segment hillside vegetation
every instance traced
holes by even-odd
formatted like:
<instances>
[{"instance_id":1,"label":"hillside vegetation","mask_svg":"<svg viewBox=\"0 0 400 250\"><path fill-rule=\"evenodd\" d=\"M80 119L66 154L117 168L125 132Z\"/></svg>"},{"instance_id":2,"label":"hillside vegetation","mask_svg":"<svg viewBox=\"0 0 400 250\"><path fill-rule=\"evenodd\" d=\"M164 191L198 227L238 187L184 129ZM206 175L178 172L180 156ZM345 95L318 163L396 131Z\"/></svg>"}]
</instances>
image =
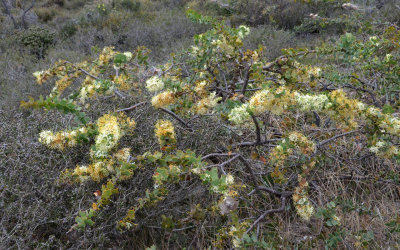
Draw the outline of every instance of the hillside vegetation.
<instances>
[{"instance_id":1,"label":"hillside vegetation","mask_svg":"<svg viewBox=\"0 0 400 250\"><path fill-rule=\"evenodd\" d=\"M400 5L394 0L357 1L335 0L115 0L103 1L63 0L0 0L0 249L96 248L129 249L323 249L400 248Z\"/></svg>"}]
</instances>

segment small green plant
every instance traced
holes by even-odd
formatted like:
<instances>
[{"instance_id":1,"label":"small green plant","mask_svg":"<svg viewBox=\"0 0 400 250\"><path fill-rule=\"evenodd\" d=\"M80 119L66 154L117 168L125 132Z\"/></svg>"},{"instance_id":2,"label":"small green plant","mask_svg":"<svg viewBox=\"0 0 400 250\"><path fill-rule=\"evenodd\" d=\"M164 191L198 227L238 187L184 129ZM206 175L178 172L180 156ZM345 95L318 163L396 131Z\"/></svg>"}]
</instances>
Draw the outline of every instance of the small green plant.
<instances>
[{"instance_id":1,"label":"small green plant","mask_svg":"<svg viewBox=\"0 0 400 250\"><path fill-rule=\"evenodd\" d=\"M67 39L73 36L78 30L77 25L73 22L70 21L70 22L65 23L61 28L61 30L59 32L62 39Z\"/></svg>"},{"instance_id":2,"label":"small green plant","mask_svg":"<svg viewBox=\"0 0 400 250\"><path fill-rule=\"evenodd\" d=\"M322 218L325 222L328 227L340 226L340 219L336 214L336 205L334 201L330 202L324 207L320 208L319 207L316 213L316 217L318 218Z\"/></svg>"},{"instance_id":3,"label":"small green plant","mask_svg":"<svg viewBox=\"0 0 400 250\"><path fill-rule=\"evenodd\" d=\"M79 212L79 216L77 216L75 220L77 224L76 223L77 228L83 229L87 226L91 226L95 223L92 220L93 215L94 217L94 211L90 210L91 211L81 211Z\"/></svg>"}]
</instances>

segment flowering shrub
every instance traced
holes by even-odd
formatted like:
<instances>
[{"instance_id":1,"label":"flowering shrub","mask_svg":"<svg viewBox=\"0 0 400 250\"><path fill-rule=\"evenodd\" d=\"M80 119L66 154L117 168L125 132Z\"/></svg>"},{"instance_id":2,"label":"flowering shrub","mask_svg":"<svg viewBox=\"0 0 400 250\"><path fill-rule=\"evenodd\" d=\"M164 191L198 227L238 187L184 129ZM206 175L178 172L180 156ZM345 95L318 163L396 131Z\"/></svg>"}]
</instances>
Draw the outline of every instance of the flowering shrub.
<instances>
[{"instance_id":1,"label":"flowering shrub","mask_svg":"<svg viewBox=\"0 0 400 250\"><path fill-rule=\"evenodd\" d=\"M364 148L394 164L400 162L400 156L397 142L400 131L400 118L374 104L358 100L340 88L328 89L322 83L330 69L300 63L303 57L316 53L327 55L327 49L319 48L315 51L287 49L282 56L271 62L263 61L263 48L244 51L242 47L244 38L252 31L247 27L230 28L223 23L189 10L188 17L197 22L210 24L210 31L194 36L194 46L183 52L174 56L166 63L153 70L147 68L147 49L139 48L134 52L119 53L110 47L105 48L95 61L76 64L60 60L52 69L34 73L38 83L42 84L53 77L57 78L54 88L47 99L24 101L21 106L50 109L54 108L78 116L76 128L58 132L42 131L39 135L39 141L50 148L61 150L81 144L93 143L88 153L91 164L79 165L62 173L60 180L67 183L96 181L102 183L102 189L94 194L99 198L86 211L80 213L73 228L82 228L93 225L98 215L111 204L126 181L132 179L136 172L146 169L154 169L150 184L143 195L130 202L130 207L122 218L116 218L118 230L139 230L145 222L141 215L143 210L153 209L173 195L176 186L199 183L207 187L209 202L206 208L201 205L193 206L184 213L185 218L175 218L164 216L161 225L164 229L193 224L207 216L217 221L213 245L221 248L230 245L237 247L249 243L248 235L266 216L293 211L305 223L313 218L316 204L312 200L314 170L323 165L327 154L323 147L328 144L343 145L347 137L357 134ZM196 133L195 120L208 118L239 134L234 139L221 143L221 148L214 152L197 152L195 148L183 148L180 135L185 132ZM154 136L157 140L159 148L140 152L131 142L131 147L118 148L123 136L135 136L142 131L132 131L139 125L128 115L141 105L147 105L170 116L170 120L160 119L154 124ZM82 110L88 111L85 102L105 95L123 99L129 96L142 100L130 107L106 111L93 123ZM62 99L74 80L81 82L79 90ZM265 193L270 194L272 202L280 204L267 210L261 202L269 197ZM329 214L331 220L340 221L332 209ZM259 163L257 172L249 155ZM398 67L389 55L388 63ZM266 130L268 126L273 128L274 134ZM263 208L263 213L252 219ZM250 150L257 149L258 153Z\"/></svg>"}]
</instances>

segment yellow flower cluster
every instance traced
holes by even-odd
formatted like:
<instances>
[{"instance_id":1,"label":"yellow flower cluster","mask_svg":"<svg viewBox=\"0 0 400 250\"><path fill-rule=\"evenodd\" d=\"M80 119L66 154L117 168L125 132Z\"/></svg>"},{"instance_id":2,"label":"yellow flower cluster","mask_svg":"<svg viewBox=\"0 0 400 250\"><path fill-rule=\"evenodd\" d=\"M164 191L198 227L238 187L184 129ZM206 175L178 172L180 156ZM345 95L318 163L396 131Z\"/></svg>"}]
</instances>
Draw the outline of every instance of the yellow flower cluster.
<instances>
[{"instance_id":1,"label":"yellow flower cluster","mask_svg":"<svg viewBox=\"0 0 400 250\"><path fill-rule=\"evenodd\" d=\"M67 148L73 147L77 145L77 138L79 134L83 134L87 133L87 131L86 127L82 127L80 128L75 130L69 131L60 131L55 134L51 131L47 130L43 131L39 134L39 142L46 145L52 149L63 150Z\"/></svg>"},{"instance_id":2,"label":"yellow flower cluster","mask_svg":"<svg viewBox=\"0 0 400 250\"><path fill-rule=\"evenodd\" d=\"M103 66L108 64L112 59L115 56L116 52L114 51L114 47L104 47L101 54L99 56L98 60L99 66Z\"/></svg>"},{"instance_id":3,"label":"yellow flower cluster","mask_svg":"<svg viewBox=\"0 0 400 250\"><path fill-rule=\"evenodd\" d=\"M176 142L176 140L174 128L172 122L168 120L160 120L156 123L155 128L155 134L158 139L161 148L168 147L166 148L174 147Z\"/></svg>"},{"instance_id":4,"label":"yellow flower cluster","mask_svg":"<svg viewBox=\"0 0 400 250\"><path fill-rule=\"evenodd\" d=\"M289 75L293 77L297 83L308 83L311 87L315 87L317 84L317 80L320 78L321 74L321 69L318 67L314 67L310 65L303 65L296 61L294 61L291 65L292 67L283 72L285 77ZM288 72L289 70L290 74Z\"/></svg>"},{"instance_id":5,"label":"yellow flower cluster","mask_svg":"<svg viewBox=\"0 0 400 250\"><path fill-rule=\"evenodd\" d=\"M117 166L115 165L121 162L124 163L128 162L130 155L130 148L123 148L114 153L112 159L105 159L99 160L87 166L77 166L74 170L71 176L80 182L84 182L90 178L95 181L99 181L106 177L107 177L111 174L115 174ZM121 176L119 177L121 180L125 177Z\"/></svg>"},{"instance_id":6,"label":"yellow flower cluster","mask_svg":"<svg viewBox=\"0 0 400 250\"><path fill-rule=\"evenodd\" d=\"M383 158L387 158L389 159L400 154L398 147L397 147L393 145L389 145L387 142L383 141L379 141L375 143L375 145L370 147L369 150L374 153Z\"/></svg>"},{"instance_id":7,"label":"yellow flower cluster","mask_svg":"<svg viewBox=\"0 0 400 250\"><path fill-rule=\"evenodd\" d=\"M173 92L171 91L165 91L161 93L160 93L152 98L151 102L154 107L156 108L160 108L165 107L175 102L175 96Z\"/></svg>"},{"instance_id":8,"label":"yellow flower cluster","mask_svg":"<svg viewBox=\"0 0 400 250\"><path fill-rule=\"evenodd\" d=\"M117 151L117 152L113 154L113 157L118 161L124 162L128 162L130 155L131 149L129 148L123 148Z\"/></svg>"},{"instance_id":9,"label":"yellow flower cluster","mask_svg":"<svg viewBox=\"0 0 400 250\"><path fill-rule=\"evenodd\" d=\"M89 165L90 166L77 166L72 174L72 177L76 178L78 181L83 182L89 179L89 176L92 180L96 181L99 181L108 176L109 176L110 173L114 173L114 165L113 167L114 162L111 160L105 160L103 161L98 161Z\"/></svg>"},{"instance_id":10,"label":"yellow flower cluster","mask_svg":"<svg viewBox=\"0 0 400 250\"><path fill-rule=\"evenodd\" d=\"M274 167L274 171L272 173L272 177L278 182L284 181L285 177L281 171L281 167L285 164L285 162L289 156L293 154L295 149L299 150L303 155L310 155L315 152L316 148L315 144L301 133L294 131L289 134L288 138L283 140L281 144L273 148L269 156L270 161Z\"/></svg>"},{"instance_id":11,"label":"yellow flower cluster","mask_svg":"<svg viewBox=\"0 0 400 250\"><path fill-rule=\"evenodd\" d=\"M196 86L194 90L195 91L197 95L201 96L205 96L207 93L206 88L208 84L207 81L203 80L204 81L200 81L196 83Z\"/></svg>"},{"instance_id":12,"label":"yellow flower cluster","mask_svg":"<svg viewBox=\"0 0 400 250\"><path fill-rule=\"evenodd\" d=\"M357 119L360 114L358 111L361 106L362 106L360 102L354 99L347 98L345 92L340 89L330 92L329 95L330 103L326 104L327 113L333 116L333 118L340 122L345 122L346 124L345 129L353 129L357 127L356 117Z\"/></svg>"},{"instance_id":13,"label":"yellow flower cluster","mask_svg":"<svg viewBox=\"0 0 400 250\"><path fill-rule=\"evenodd\" d=\"M114 83L117 85L119 90L125 91L129 90L132 86L129 82L129 76L125 74L121 74L116 78L114 79Z\"/></svg>"},{"instance_id":14,"label":"yellow flower cluster","mask_svg":"<svg viewBox=\"0 0 400 250\"><path fill-rule=\"evenodd\" d=\"M95 139L95 150L91 149L91 154L93 158L99 158L106 157L111 149L116 146L118 141L123 135L117 117L113 115L107 114L98 119L97 123L98 129L98 134Z\"/></svg>"},{"instance_id":15,"label":"yellow flower cluster","mask_svg":"<svg viewBox=\"0 0 400 250\"><path fill-rule=\"evenodd\" d=\"M43 82L47 81L48 78L52 76L52 74L48 71L36 71L38 72L34 72L33 75L35 76L37 83L41 85Z\"/></svg>"},{"instance_id":16,"label":"yellow flower cluster","mask_svg":"<svg viewBox=\"0 0 400 250\"><path fill-rule=\"evenodd\" d=\"M89 98L93 96L94 94L100 90L102 90L102 94L107 94L109 95L113 93L115 89L115 85L114 82L106 81L105 82L95 80L97 81L93 81L89 84L85 85L81 88L79 96L80 98L80 102L83 103L85 102L86 98ZM109 85L105 85L106 82Z\"/></svg>"},{"instance_id":17,"label":"yellow flower cluster","mask_svg":"<svg viewBox=\"0 0 400 250\"><path fill-rule=\"evenodd\" d=\"M95 139L95 145L94 149L91 149L91 154L92 158L103 158L107 157L109 153L117 144L120 138L128 132L133 130L135 126L135 122L121 113L119 117L109 114L107 114L99 118L97 122L98 134Z\"/></svg>"},{"instance_id":18,"label":"yellow flower cluster","mask_svg":"<svg viewBox=\"0 0 400 250\"><path fill-rule=\"evenodd\" d=\"M307 191L308 183L305 178L303 178L300 174L298 177L299 185L295 189L292 197L296 210L298 214L303 220L308 221L309 221L314 212L314 208L309 200Z\"/></svg>"},{"instance_id":19,"label":"yellow flower cluster","mask_svg":"<svg viewBox=\"0 0 400 250\"><path fill-rule=\"evenodd\" d=\"M294 144L301 152L301 153L305 155L309 155L315 152L316 148L315 144L305 136L302 134L298 132L295 131L290 133L288 139L289 137L290 142Z\"/></svg>"},{"instance_id":20,"label":"yellow flower cluster","mask_svg":"<svg viewBox=\"0 0 400 250\"><path fill-rule=\"evenodd\" d=\"M268 111L272 112L274 114L278 115L282 114L286 110L287 110L290 105L293 105L294 100L293 99L294 94L287 88L282 86L277 89L273 92L272 90L265 89L257 92L250 98L249 104L255 112L255 114L259 114Z\"/></svg>"},{"instance_id":21,"label":"yellow flower cluster","mask_svg":"<svg viewBox=\"0 0 400 250\"><path fill-rule=\"evenodd\" d=\"M305 94L296 91L292 91L286 87L282 86L275 90L271 89L264 89L255 93L250 99L249 102L233 109L232 109L228 119L237 124L250 120L251 117L248 111L253 111L255 115L268 111L276 115L280 115L286 111L291 107L296 108L301 111L318 111L329 115L341 124L346 129L353 129L357 127L356 119L361 118L367 118L372 121L384 132L398 136L400 135L400 119L387 114L383 114L382 111L374 107L369 107L363 103L353 99L347 98L345 92L341 89L333 91L326 95L322 94L317 95Z\"/></svg>"},{"instance_id":22,"label":"yellow flower cluster","mask_svg":"<svg viewBox=\"0 0 400 250\"><path fill-rule=\"evenodd\" d=\"M204 98L199 101L195 107L196 113L203 115L207 113L208 111L209 110L216 106L218 102L219 101L223 98L219 97L215 97L216 93L214 92L212 92L209 96Z\"/></svg>"}]
</instances>

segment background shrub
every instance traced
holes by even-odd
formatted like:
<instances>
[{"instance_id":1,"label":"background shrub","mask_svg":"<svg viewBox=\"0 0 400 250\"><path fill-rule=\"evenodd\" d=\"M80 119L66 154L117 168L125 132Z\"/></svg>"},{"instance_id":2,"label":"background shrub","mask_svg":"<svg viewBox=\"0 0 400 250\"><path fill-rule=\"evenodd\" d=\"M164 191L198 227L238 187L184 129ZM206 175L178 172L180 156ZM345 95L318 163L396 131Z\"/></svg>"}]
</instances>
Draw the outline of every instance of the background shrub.
<instances>
[{"instance_id":1,"label":"background shrub","mask_svg":"<svg viewBox=\"0 0 400 250\"><path fill-rule=\"evenodd\" d=\"M45 28L39 27L32 27L28 29L21 32L17 34L15 38L17 42L26 47L29 48L30 52L35 55L39 58L43 58L48 48L55 43L55 32Z\"/></svg>"}]
</instances>

